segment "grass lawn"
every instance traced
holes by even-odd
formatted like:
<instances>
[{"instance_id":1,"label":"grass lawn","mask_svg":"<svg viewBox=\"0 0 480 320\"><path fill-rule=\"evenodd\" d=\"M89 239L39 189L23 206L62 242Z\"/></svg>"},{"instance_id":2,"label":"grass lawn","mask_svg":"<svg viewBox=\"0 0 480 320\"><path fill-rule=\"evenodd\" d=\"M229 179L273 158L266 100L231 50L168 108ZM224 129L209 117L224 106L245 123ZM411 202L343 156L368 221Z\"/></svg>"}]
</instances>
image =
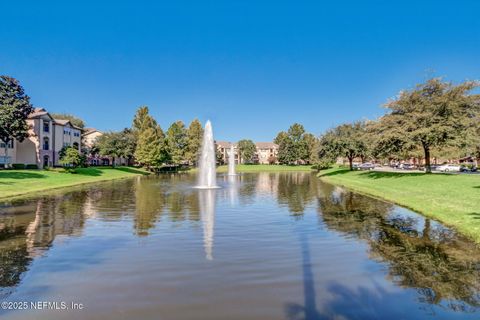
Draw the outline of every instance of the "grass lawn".
<instances>
[{"instance_id":1,"label":"grass lawn","mask_svg":"<svg viewBox=\"0 0 480 320\"><path fill-rule=\"evenodd\" d=\"M79 168L75 174L63 172L63 169L59 170L0 170L0 199L14 197L41 191L93 182L110 180L149 174L141 169L126 167L109 168L107 167L97 167L95 168Z\"/></svg>"},{"instance_id":2,"label":"grass lawn","mask_svg":"<svg viewBox=\"0 0 480 320\"><path fill-rule=\"evenodd\" d=\"M465 174L457 175L441 174L407 173L366 171L355 171L351 172L347 169L335 168L319 172L319 177L324 181L344 186L353 190L385 199L423 214L455 228L480 244L480 175L469 175Z\"/></svg>"},{"instance_id":3,"label":"grass lawn","mask_svg":"<svg viewBox=\"0 0 480 320\"><path fill-rule=\"evenodd\" d=\"M241 164L236 166L236 172L270 172L303 171L308 172L312 170L310 165L306 165L291 166L287 165L269 165L265 164L265 165L260 164L256 165L247 165ZM228 167L229 166L226 165L217 167L217 172L224 173L228 172Z\"/></svg>"}]
</instances>

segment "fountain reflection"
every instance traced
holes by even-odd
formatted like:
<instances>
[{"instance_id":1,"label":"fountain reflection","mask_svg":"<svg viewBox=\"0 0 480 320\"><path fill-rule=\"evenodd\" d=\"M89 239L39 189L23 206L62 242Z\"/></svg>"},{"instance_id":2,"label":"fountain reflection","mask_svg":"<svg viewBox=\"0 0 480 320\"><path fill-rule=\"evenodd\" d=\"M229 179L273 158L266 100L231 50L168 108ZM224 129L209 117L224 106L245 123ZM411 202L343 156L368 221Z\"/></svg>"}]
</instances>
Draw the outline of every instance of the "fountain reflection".
<instances>
[{"instance_id":1,"label":"fountain reflection","mask_svg":"<svg viewBox=\"0 0 480 320\"><path fill-rule=\"evenodd\" d=\"M215 201L216 191L213 189L208 189L204 190L199 190L199 198L201 218L203 227L203 237L204 247L206 259L213 260L214 231L215 217Z\"/></svg>"}]
</instances>

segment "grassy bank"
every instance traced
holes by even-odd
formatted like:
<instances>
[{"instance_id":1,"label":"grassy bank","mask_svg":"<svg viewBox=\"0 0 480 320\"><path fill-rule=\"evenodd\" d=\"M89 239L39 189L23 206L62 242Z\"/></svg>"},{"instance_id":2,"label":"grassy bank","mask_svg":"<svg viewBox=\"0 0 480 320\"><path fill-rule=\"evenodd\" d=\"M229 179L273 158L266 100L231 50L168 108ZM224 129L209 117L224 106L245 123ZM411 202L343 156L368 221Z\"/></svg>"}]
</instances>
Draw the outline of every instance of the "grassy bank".
<instances>
[{"instance_id":1,"label":"grassy bank","mask_svg":"<svg viewBox=\"0 0 480 320\"><path fill-rule=\"evenodd\" d=\"M0 171L0 199L10 198L42 191L94 182L103 181L131 177L138 175L148 174L147 172L140 169L126 167L108 168L83 168L77 169L75 174L67 173L62 170L54 170L50 171L40 170L4 170Z\"/></svg>"},{"instance_id":2,"label":"grassy bank","mask_svg":"<svg viewBox=\"0 0 480 320\"><path fill-rule=\"evenodd\" d=\"M346 169L336 168L320 172L319 176L322 180L335 184L342 185L353 190L387 200L409 208L431 218L435 219L455 228L480 244L480 175L452 175L444 174L404 173L391 172L355 171L351 172Z\"/></svg>"},{"instance_id":3,"label":"grassy bank","mask_svg":"<svg viewBox=\"0 0 480 320\"><path fill-rule=\"evenodd\" d=\"M236 171L239 172L277 172L300 171L307 172L312 171L311 166L303 165L294 166L284 165L261 165L263 164L255 165L244 165L236 165ZM228 172L228 166L224 165L217 168L217 172L224 173Z\"/></svg>"}]
</instances>

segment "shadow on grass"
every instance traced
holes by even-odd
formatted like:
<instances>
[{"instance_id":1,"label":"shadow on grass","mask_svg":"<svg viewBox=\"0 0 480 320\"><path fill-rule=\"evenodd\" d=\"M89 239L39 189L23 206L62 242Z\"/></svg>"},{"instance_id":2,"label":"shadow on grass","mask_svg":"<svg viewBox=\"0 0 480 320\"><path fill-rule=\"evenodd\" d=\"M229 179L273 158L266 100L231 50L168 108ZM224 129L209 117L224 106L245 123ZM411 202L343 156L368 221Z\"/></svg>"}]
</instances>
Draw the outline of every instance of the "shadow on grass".
<instances>
[{"instance_id":1,"label":"shadow on grass","mask_svg":"<svg viewBox=\"0 0 480 320\"><path fill-rule=\"evenodd\" d=\"M419 172L398 172L376 171L351 171L348 169L341 169L330 172L324 174L320 174L320 177L332 176L350 173L358 173L358 176L372 179L393 178L399 178L417 176L425 176L425 173Z\"/></svg>"},{"instance_id":2,"label":"shadow on grass","mask_svg":"<svg viewBox=\"0 0 480 320\"><path fill-rule=\"evenodd\" d=\"M420 172L393 172L373 171L368 171L360 173L360 176L369 178L373 179L390 178L398 178L416 176L425 176L425 174Z\"/></svg>"},{"instance_id":3,"label":"shadow on grass","mask_svg":"<svg viewBox=\"0 0 480 320\"><path fill-rule=\"evenodd\" d=\"M471 216L473 216L473 219L480 219L480 213L474 212L468 214Z\"/></svg>"},{"instance_id":4,"label":"shadow on grass","mask_svg":"<svg viewBox=\"0 0 480 320\"><path fill-rule=\"evenodd\" d=\"M130 173L145 175L149 175L149 173L139 169L131 167L116 167L118 168L114 168L117 170Z\"/></svg>"},{"instance_id":5,"label":"shadow on grass","mask_svg":"<svg viewBox=\"0 0 480 320\"><path fill-rule=\"evenodd\" d=\"M45 178L46 176L40 173L29 172L9 171L0 171L0 179L28 179L41 178Z\"/></svg>"},{"instance_id":6,"label":"shadow on grass","mask_svg":"<svg viewBox=\"0 0 480 320\"><path fill-rule=\"evenodd\" d=\"M76 170L71 172L72 174L90 176L100 176L104 174L105 173L101 170L94 168L79 168L81 169L76 169Z\"/></svg>"},{"instance_id":7,"label":"shadow on grass","mask_svg":"<svg viewBox=\"0 0 480 320\"><path fill-rule=\"evenodd\" d=\"M321 174L323 173L320 170L320 177L333 176L343 174L345 174L350 172L354 172L347 169L341 169L330 172Z\"/></svg>"}]
</instances>

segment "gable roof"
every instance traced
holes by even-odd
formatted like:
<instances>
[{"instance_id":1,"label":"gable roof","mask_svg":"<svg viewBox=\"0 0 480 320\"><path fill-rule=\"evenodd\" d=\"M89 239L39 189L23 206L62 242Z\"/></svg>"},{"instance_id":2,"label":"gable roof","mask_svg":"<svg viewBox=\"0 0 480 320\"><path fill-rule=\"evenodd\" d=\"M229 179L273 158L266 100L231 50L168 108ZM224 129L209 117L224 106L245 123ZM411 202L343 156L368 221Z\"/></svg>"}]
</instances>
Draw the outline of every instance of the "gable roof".
<instances>
[{"instance_id":1,"label":"gable roof","mask_svg":"<svg viewBox=\"0 0 480 320\"><path fill-rule=\"evenodd\" d=\"M34 119L39 118L46 115L51 119L53 120L53 117L43 108L34 108L34 111L28 115L28 119Z\"/></svg>"},{"instance_id":2,"label":"gable roof","mask_svg":"<svg viewBox=\"0 0 480 320\"><path fill-rule=\"evenodd\" d=\"M83 129L73 124L70 120L64 119L53 119L55 123L63 126L69 125L74 128L79 130L83 130Z\"/></svg>"},{"instance_id":3,"label":"gable roof","mask_svg":"<svg viewBox=\"0 0 480 320\"><path fill-rule=\"evenodd\" d=\"M95 128L84 128L84 132L83 135L88 135L96 132L101 133L103 133Z\"/></svg>"},{"instance_id":4,"label":"gable roof","mask_svg":"<svg viewBox=\"0 0 480 320\"><path fill-rule=\"evenodd\" d=\"M272 142L256 142L255 144L258 149L269 149L278 148L278 145Z\"/></svg>"}]
</instances>

